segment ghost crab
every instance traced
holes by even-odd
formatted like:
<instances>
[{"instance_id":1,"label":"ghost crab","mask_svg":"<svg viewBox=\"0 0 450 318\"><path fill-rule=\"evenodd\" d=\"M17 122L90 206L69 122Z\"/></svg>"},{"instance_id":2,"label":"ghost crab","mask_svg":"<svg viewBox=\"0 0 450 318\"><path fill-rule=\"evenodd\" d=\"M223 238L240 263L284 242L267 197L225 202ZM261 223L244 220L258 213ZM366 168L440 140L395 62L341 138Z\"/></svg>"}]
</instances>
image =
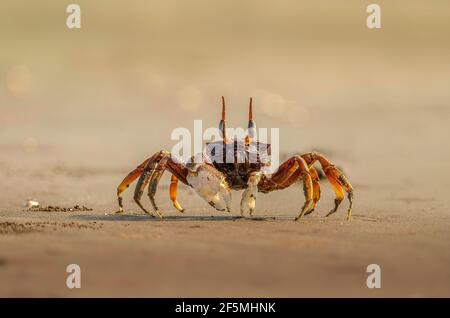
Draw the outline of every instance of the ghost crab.
<instances>
[{"instance_id":1,"label":"ghost crab","mask_svg":"<svg viewBox=\"0 0 450 318\"><path fill-rule=\"evenodd\" d=\"M155 195L160 178L167 169L172 174L169 190L169 196L175 208L183 214L184 210L177 200L177 186L179 181L191 187L216 210L230 212L231 190L244 190L240 204L241 216L247 209L251 217L255 207L257 192L267 193L272 191L284 189L299 181L302 181L305 201L301 210L295 220L299 220L305 215L312 213L320 199L320 189L318 173L313 163L319 162L323 171L335 193L334 208L326 215L327 217L336 212L346 193L349 201L349 207L347 213L347 219L351 218L353 195L353 188L339 169L320 153L312 152L293 156L279 166L275 172L270 174L263 172L270 162L262 160L264 156L260 149L265 149L270 159L270 144L266 144L253 140L256 128L252 116L252 98L250 98L249 112L248 133L244 140L240 140L227 138L227 134L225 118L225 101L222 96L222 118L219 124L219 128L222 140L206 144L209 151L193 157L187 163L171 155L169 151L159 151L149 158L128 174L118 186L117 191L119 209L118 213L123 213L122 194L135 179L139 178L135 189L134 200L145 213L154 216L140 202L144 190L148 185L148 195L154 210L159 217L163 217L155 202ZM215 156L217 150L221 151L220 157L226 159L227 153L234 160L212 160L211 154ZM252 155L256 160L249 160Z\"/></svg>"}]
</instances>

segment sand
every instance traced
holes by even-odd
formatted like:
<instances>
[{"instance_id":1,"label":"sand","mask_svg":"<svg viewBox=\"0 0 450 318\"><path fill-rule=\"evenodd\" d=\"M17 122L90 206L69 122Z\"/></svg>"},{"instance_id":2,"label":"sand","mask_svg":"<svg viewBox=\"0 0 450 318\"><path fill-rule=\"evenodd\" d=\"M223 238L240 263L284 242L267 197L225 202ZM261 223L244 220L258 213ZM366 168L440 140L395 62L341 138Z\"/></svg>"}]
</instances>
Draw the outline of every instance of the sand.
<instances>
[{"instance_id":1,"label":"sand","mask_svg":"<svg viewBox=\"0 0 450 318\"><path fill-rule=\"evenodd\" d=\"M139 160L116 169L103 169L101 162L92 161L86 168L41 164L21 168L23 150L9 150L10 166L3 170L9 181L1 195L0 224L0 296L69 296L206 297L279 297L352 296L389 297L450 296L450 218L444 176L439 176L446 163L438 160L425 169L415 169L413 157L402 168L403 156L391 156L388 167L377 162L378 155L364 148L361 152L353 150L354 159L339 160L337 155L330 156L345 169L355 188L355 203L353 220L345 221L347 202L343 203L339 212L329 218L323 217L333 204L333 194L325 180L321 181L323 196L317 211L300 222L293 221L303 202L301 186L294 186L286 190L258 196L255 218L239 219L212 209L185 185L180 186L179 202L187 209L183 216L172 207L168 198L168 176L164 176L157 195L157 200L165 216L162 220L142 214L132 200L132 190L125 193L126 216L116 215L115 187L121 179ZM28 211L20 205L28 193L43 204L71 207L77 204L93 207L93 211L44 212ZM66 288L66 266L73 263L80 265L82 272L82 289ZM382 289L369 289L366 285L368 264L380 264L382 275ZM241 192L234 192L233 215L239 216L238 204ZM150 206L145 196L143 203Z\"/></svg>"},{"instance_id":2,"label":"sand","mask_svg":"<svg viewBox=\"0 0 450 318\"><path fill-rule=\"evenodd\" d=\"M383 29L370 31L365 24L367 3L357 0L344 4L330 0L320 4L296 1L189 1L153 1L131 5L118 2L103 4L80 0L83 27L78 31L65 28L66 5L44 0L34 4L2 0L0 16L0 106L0 297L70 297L75 296L202 297L349 297L450 297L450 152L448 146L450 107L449 3L420 1L381 1ZM127 173L155 152L175 145L169 136L175 127L193 128L194 119L202 119L204 128L218 126L221 95L226 96L228 127L246 127L248 98L252 96L257 127L279 128L282 156L319 150L342 169L355 188L353 220L346 222L347 201L330 219L323 218L333 205L334 196L326 180L320 182L324 193L316 211L299 222L292 221L304 204L301 186L258 196L254 218L237 219L213 209L186 186L179 186L179 201L187 211L182 216L171 205L168 195L169 174L163 176L156 198L165 219L152 219L141 212L132 199L133 187L124 196L126 215L117 216L116 187ZM68 264L81 266L81 289L69 289L66 285ZM369 289L366 284L368 264L381 266L381 289ZM61 207L57 210L27 211L22 205L27 199L35 199L43 206ZM238 217L241 192L234 192L232 215ZM69 210L77 205L93 210ZM142 203L151 207L145 194Z\"/></svg>"}]
</instances>

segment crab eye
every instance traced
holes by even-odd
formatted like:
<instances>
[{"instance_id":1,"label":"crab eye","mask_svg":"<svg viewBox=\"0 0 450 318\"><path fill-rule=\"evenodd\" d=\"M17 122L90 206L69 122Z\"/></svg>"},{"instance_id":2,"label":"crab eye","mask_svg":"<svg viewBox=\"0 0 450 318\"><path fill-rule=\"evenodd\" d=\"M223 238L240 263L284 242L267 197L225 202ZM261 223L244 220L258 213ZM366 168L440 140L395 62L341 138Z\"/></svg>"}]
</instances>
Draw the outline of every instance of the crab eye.
<instances>
[{"instance_id":1,"label":"crab eye","mask_svg":"<svg viewBox=\"0 0 450 318\"><path fill-rule=\"evenodd\" d=\"M222 97L222 115L221 120L219 124L219 129L221 133L221 137L225 140L226 140L226 124L225 120L226 116L225 107L225 100L223 96Z\"/></svg>"},{"instance_id":2,"label":"crab eye","mask_svg":"<svg viewBox=\"0 0 450 318\"><path fill-rule=\"evenodd\" d=\"M255 138L256 134L256 125L253 120L250 120L248 124L248 136L251 138Z\"/></svg>"},{"instance_id":3,"label":"crab eye","mask_svg":"<svg viewBox=\"0 0 450 318\"><path fill-rule=\"evenodd\" d=\"M247 139L248 143L251 142L252 139L256 138L256 125L254 121L253 120L253 116L252 101L252 97L250 97L249 112L248 117L249 115L248 130L248 137Z\"/></svg>"}]
</instances>

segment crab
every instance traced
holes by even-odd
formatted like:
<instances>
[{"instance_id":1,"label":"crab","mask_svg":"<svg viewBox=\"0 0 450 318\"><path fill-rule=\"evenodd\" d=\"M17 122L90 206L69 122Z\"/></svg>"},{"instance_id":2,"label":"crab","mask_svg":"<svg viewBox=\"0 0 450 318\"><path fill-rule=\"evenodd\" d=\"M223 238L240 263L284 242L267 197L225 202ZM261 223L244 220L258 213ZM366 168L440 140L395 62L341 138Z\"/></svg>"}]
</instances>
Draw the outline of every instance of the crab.
<instances>
[{"instance_id":1,"label":"crab","mask_svg":"<svg viewBox=\"0 0 450 318\"><path fill-rule=\"evenodd\" d=\"M351 218L353 199L353 188L342 172L323 155L317 152L310 152L300 155L295 155L284 162L272 173L268 173L266 168L270 165L270 145L254 140L256 133L256 127L253 119L252 98L250 98L247 136L242 140L228 138L225 117L225 100L222 96L222 117L219 124L219 128L221 139L207 144L206 151L193 157L185 162L167 151L161 150L143 162L126 176L117 188L117 195L119 207L118 213L124 213L122 195L132 182L139 178L135 189L134 200L143 211L153 217L153 213L149 212L141 203L141 196L148 185L148 195L154 211L161 219L163 216L155 203L155 196L160 179L167 169L172 175L169 190L169 196L175 208L183 214L184 210L177 200L177 190L179 181L188 186L193 188L198 195L204 199L214 208L219 211L231 211L231 190L243 190L240 206L241 217L247 212L252 216L255 208L257 192L267 193L277 190L281 190L299 182L302 182L305 201L295 221L314 211L320 199L321 193L319 182L319 176L314 164L318 162L335 193L334 206L326 216L330 216L337 211L346 193L349 203L347 214L347 219Z\"/></svg>"}]
</instances>

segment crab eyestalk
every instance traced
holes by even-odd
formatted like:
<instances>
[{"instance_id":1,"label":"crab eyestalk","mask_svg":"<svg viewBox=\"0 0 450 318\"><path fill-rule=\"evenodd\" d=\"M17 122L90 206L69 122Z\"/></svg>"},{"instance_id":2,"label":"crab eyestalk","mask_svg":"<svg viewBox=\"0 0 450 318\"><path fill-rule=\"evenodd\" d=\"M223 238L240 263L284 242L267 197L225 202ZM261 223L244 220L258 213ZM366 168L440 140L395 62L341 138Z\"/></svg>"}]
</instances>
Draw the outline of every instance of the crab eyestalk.
<instances>
[{"instance_id":1,"label":"crab eyestalk","mask_svg":"<svg viewBox=\"0 0 450 318\"><path fill-rule=\"evenodd\" d=\"M247 136L245 140L246 144L250 144L255 137L256 137L256 125L254 121L253 120L252 101L252 97L250 97L249 112L248 132Z\"/></svg>"},{"instance_id":2,"label":"crab eyestalk","mask_svg":"<svg viewBox=\"0 0 450 318\"><path fill-rule=\"evenodd\" d=\"M221 133L221 137L222 137L224 143L226 143L226 123L225 118L226 114L225 107L225 100L223 96L222 97L222 116L221 120L219 124L219 129Z\"/></svg>"}]
</instances>

